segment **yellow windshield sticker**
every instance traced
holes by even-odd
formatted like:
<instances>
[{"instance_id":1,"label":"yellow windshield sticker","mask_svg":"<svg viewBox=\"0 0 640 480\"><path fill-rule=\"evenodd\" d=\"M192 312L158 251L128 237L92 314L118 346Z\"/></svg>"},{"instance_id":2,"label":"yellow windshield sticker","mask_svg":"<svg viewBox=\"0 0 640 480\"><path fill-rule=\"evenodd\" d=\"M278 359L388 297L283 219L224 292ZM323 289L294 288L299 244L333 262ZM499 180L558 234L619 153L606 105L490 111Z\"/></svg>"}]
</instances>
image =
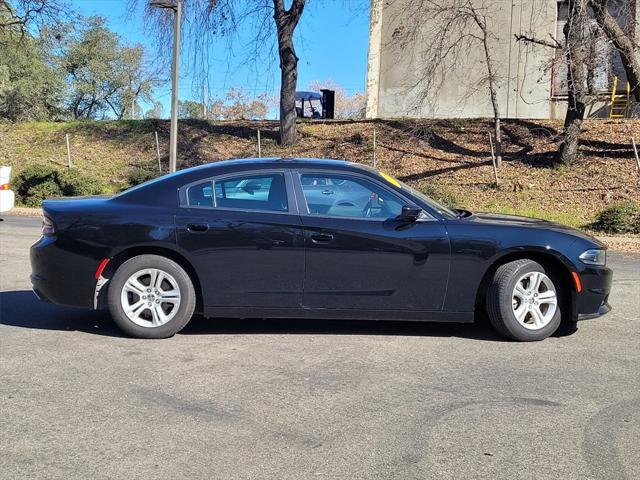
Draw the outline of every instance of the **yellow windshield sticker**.
<instances>
[{"instance_id":1,"label":"yellow windshield sticker","mask_svg":"<svg viewBox=\"0 0 640 480\"><path fill-rule=\"evenodd\" d=\"M399 182L394 178L387 174L381 171L379 171L379 174L386 180L393 185L400 188L401 186Z\"/></svg>"}]
</instances>

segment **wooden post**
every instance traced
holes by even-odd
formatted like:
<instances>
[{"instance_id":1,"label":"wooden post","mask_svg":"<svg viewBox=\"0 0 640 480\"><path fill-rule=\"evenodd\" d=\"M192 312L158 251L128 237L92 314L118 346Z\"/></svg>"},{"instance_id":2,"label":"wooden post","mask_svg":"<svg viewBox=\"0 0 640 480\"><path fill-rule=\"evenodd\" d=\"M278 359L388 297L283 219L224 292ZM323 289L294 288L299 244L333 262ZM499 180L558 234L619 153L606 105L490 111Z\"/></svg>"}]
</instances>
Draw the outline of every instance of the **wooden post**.
<instances>
[{"instance_id":1,"label":"wooden post","mask_svg":"<svg viewBox=\"0 0 640 480\"><path fill-rule=\"evenodd\" d=\"M159 146L158 133L159 132L155 131L155 141L156 145L157 157L158 162L159 172L162 172L161 163L160 151Z\"/></svg>"},{"instance_id":2,"label":"wooden post","mask_svg":"<svg viewBox=\"0 0 640 480\"><path fill-rule=\"evenodd\" d=\"M258 158L261 158L261 136L260 129L257 129L257 150Z\"/></svg>"},{"instance_id":3,"label":"wooden post","mask_svg":"<svg viewBox=\"0 0 640 480\"><path fill-rule=\"evenodd\" d=\"M71 156L69 139L69 135L67 134L65 134L66 146L67 150L68 168L71 168L72 166Z\"/></svg>"},{"instance_id":4,"label":"wooden post","mask_svg":"<svg viewBox=\"0 0 640 480\"><path fill-rule=\"evenodd\" d=\"M207 118L207 99L206 94L205 83L203 80L202 85L202 105L203 109L202 113L203 115L203 119L206 120Z\"/></svg>"},{"instance_id":5,"label":"wooden post","mask_svg":"<svg viewBox=\"0 0 640 480\"><path fill-rule=\"evenodd\" d=\"M635 158L636 162L636 166L638 174L640 174L640 158L639 156L637 146L634 137L631 138L634 151Z\"/></svg>"},{"instance_id":6,"label":"wooden post","mask_svg":"<svg viewBox=\"0 0 640 480\"><path fill-rule=\"evenodd\" d=\"M496 161L494 150L493 141L491 133L490 132L488 133L491 150L491 155L495 181L496 186L500 185L499 184Z\"/></svg>"},{"instance_id":7,"label":"wooden post","mask_svg":"<svg viewBox=\"0 0 640 480\"><path fill-rule=\"evenodd\" d=\"M373 166L375 169L376 165L376 130L374 127L373 132Z\"/></svg>"}]
</instances>

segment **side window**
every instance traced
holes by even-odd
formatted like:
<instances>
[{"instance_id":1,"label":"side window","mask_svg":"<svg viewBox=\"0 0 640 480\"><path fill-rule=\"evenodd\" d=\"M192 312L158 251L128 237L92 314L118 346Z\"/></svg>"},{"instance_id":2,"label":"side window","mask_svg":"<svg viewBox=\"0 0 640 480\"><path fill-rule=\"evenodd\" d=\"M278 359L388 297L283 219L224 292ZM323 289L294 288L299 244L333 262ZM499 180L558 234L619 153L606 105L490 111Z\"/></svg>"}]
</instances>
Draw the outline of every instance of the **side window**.
<instances>
[{"instance_id":1,"label":"side window","mask_svg":"<svg viewBox=\"0 0 640 480\"><path fill-rule=\"evenodd\" d=\"M211 181L205 181L189 187L187 194L189 206L210 207L214 207L213 198L213 189Z\"/></svg>"},{"instance_id":2,"label":"side window","mask_svg":"<svg viewBox=\"0 0 640 480\"><path fill-rule=\"evenodd\" d=\"M269 174L240 175L236 177L215 181L215 207L249 210L261 210L287 212L288 206L286 186L283 173Z\"/></svg>"},{"instance_id":3,"label":"side window","mask_svg":"<svg viewBox=\"0 0 640 480\"><path fill-rule=\"evenodd\" d=\"M302 174L301 179L302 188L310 215L320 215L355 218L369 218L388 219L397 217L401 212L402 207L405 202L399 197L374 183L364 179L347 175L335 174Z\"/></svg>"}]
</instances>

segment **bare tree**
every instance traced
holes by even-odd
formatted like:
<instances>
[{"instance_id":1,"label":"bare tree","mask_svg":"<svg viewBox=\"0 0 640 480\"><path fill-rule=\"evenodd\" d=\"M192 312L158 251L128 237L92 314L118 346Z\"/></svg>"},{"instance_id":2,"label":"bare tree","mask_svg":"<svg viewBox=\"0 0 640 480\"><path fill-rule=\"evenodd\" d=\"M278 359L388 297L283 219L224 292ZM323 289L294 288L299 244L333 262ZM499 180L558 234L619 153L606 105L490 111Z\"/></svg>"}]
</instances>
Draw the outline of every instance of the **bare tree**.
<instances>
[{"instance_id":1,"label":"bare tree","mask_svg":"<svg viewBox=\"0 0 640 480\"><path fill-rule=\"evenodd\" d=\"M640 102L640 63L638 56L640 48L635 40L635 1L619 0L567 0L568 17L564 29L564 43L552 38L551 41L526 35L516 35L516 39L549 47L562 52L566 62L568 106L565 122L564 138L555 157L555 163L568 164L576 160L578 153L578 146L587 104L596 98L598 92L594 85L595 70L603 60L598 41L603 34L617 51L636 100ZM616 15L612 15L612 10L617 10ZM610 55L609 51L605 50L604 55ZM607 57L604 62L611 61Z\"/></svg>"},{"instance_id":2,"label":"bare tree","mask_svg":"<svg viewBox=\"0 0 640 480\"><path fill-rule=\"evenodd\" d=\"M38 29L44 25L57 20L70 13L70 9L64 1L58 0L0 0L0 30L12 27L18 27L23 36L29 28L34 27Z\"/></svg>"},{"instance_id":3,"label":"bare tree","mask_svg":"<svg viewBox=\"0 0 640 480\"><path fill-rule=\"evenodd\" d=\"M459 65L458 59L467 55L469 51L480 48L486 70L474 87L470 88L466 95L468 98L480 88L485 88L492 108L496 141L497 163L501 166L502 156L500 110L497 94L499 79L498 69L492 54L493 44L497 40L487 23L492 8L499 8L494 4L475 0L453 0L444 2L439 0L418 0L414 2L403 0L393 0L403 2L399 18L395 20L396 25L392 35L393 46L401 53L412 55L411 45L422 44L420 58L416 63L421 64L421 70L413 87L419 87L418 100L420 104L435 96L452 70ZM425 29L425 19L428 19L429 27Z\"/></svg>"},{"instance_id":4,"label":"bare tree","mask_svg":"<svg viewBox=\"0 0 640 480\"><path fill-rule=\"evenodd\" d=\"M567 20L563 28L564 43L552 37L550 41L523 34L514 35L517 41L529 42L555 49L562 55L558 58L564 57L566 68L567 98L568 106L564 124L563 139L554 158L554 163L568 165L577 159L580 136L587 105L591 99L591 95L596 93L593 84L593 70L598 59L596 55L596 46L598 31L592 28L589 7L590 0L567 0Z\"/></svg>"},{"instance_id":5,"label":"bare tree","mask_svg":"<svg viewBox=\"0 0 640 480\"><path fill-rule=\"evenodd\" d=\"M568 20L564 27L566 62L567 66L568 106L564 127L564 138L555 156L555 162L561 164L570 164L577 158L579 141L588 98L588 70L587 65L589 61L589 40L591 33L589 26L589 20L587 4L587 0L568 0Z\"/></svg>"},{"instance_id":6,"label":"bare tree","mask_svg":"<svg viewBox=\"0 0 640 480\"><path fill-rule=\"evenodd\" d=\"M635 2L629 1L622 2L622 7L627 7L619 9L618 19L613 16L610 11L610 6L615 3L608 0L590 0L589 3L594 13L595 19L602 30L611 43L619 53L621 61L626 73L627 79L631 86L631 90L637 102L640 102L640 67L639 50L640 48L635 40L635 26L636 22L635 15ZM626 26L626 31L620 24L619 19L625 17L629 20Z\"/></svg>"},{"instance_id":7,"label":"bare tree","mask_svg":"<svg viewBox=\"0 0 640 480\"><path fill-rule=\"evenodd\" d=\"M274 6L274 18L276 23L281 75L280 102L280 144L285 145L293 145L296 140L296 121L295 96L297 81L297 65L298 59L296 55L293 43L293 34L302 14L305 4L305 0L293 0L289 9L284 8L284 0L273 0Z\"/></svg>"},{"instance_id":8,"label":"bare tree","mask_svg":"<svg viewBox=\"0 0 640 480\"><path fill-rule=\"evenodd\" d=\"M243 25L252 33L252 40L245 48L244 55L247 61L253 64L268 61L269 49L275 39L281 74L280 101L280 144L291 145L296 142L296 121L295 98L298 58L294 49L293 36L305 7L306 0L291 0L290 7L286 8L284 0L179 0L183 3L184 37L194 61L194 68L201 71L201 77L196 80L199 87L206 78L209 66L208 57L209 48L215 40L225 38L229 43L229 51L231 52L232 40ZM171 44L170 26L172 12L147 7L147 17L155 27L161 45ZM130 0L133 7L143 0Z\"/></svg>"},{"instance_id":9,"label":"bare tree","mask_svg":"<svg viewBox=\"0 0 640 480\"><path fill-rule=\"evenodd\" d=\"M500 122L500 112L497 97L497 90L496 86L497 80L494 64L490 51L490 39L494 38L487 27L487 22L486 15L480 13L469 0L468 6L472 17L481 32L479 39L482 44L487 72L486 78L494 115L494 126L496 142L496 166L501 168L502 162L501 127Z\"/></svg>"},{"instance_id":10,"label":"bare tree","mask_svg":"<svg viewBox=\"0 0 640 480\"><path fill-rule=\"evenodd\" d=\"M261 120L267 116L270 100L267 93L262 93L254 97L251 96L241 88L231 88L227 91L224 102L219 99L214 99L210 106L211 113L221 119L228 120L242 120L246 119Z\"/></svg>"}]
</instances>

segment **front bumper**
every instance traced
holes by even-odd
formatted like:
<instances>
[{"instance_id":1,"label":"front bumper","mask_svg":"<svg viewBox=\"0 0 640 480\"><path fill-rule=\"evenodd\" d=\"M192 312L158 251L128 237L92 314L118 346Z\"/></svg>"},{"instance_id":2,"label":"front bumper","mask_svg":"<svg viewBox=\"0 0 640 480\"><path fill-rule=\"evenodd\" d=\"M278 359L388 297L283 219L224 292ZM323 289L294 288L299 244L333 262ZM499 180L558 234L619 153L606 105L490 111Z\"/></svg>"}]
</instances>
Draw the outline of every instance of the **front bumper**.
<instances>
[{"instance_id":1,"label":"front bumper","mask_svg":"<svg viewBox=\"0 0 640 480\"><path fill-rule=\"evenodd\" d=\"M608 302L611 289L613 274L612 270L608 268L589 267L584 269L579 275L582 283L582 290L576 297L578 320L584 320L598 317L609 312L612 308Z\"/></svg>"},{"instance_id":2,"label":"front bumper","mask_svg":"<svg viewBox=\"0 0 640 480\"><path fill-rule=\"evenodd\" d=\"M578 319L579 321L592 319L597 318L610 312L612 308L609 304L609 303L605 301L600 307L597 312L590 314L579 314Z\"/></svg>"}]
</instances>

